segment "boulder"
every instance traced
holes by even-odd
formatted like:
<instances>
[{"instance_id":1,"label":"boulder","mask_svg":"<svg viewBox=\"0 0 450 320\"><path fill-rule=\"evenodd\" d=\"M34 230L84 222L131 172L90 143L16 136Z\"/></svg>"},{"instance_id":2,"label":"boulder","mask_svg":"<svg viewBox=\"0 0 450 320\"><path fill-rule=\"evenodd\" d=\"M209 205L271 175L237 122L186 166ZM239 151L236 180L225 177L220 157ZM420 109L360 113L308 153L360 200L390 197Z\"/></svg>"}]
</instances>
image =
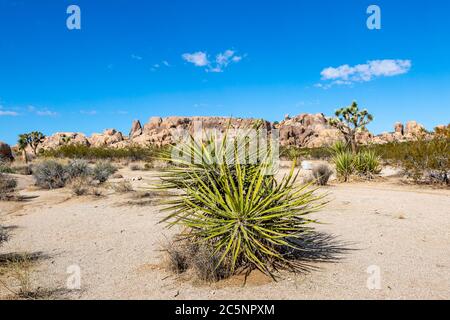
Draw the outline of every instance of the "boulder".
<instances>
[{"instance_id":1,"label":"boulder","mask_svg":"<svg viewBox=\"0 0 450 320\"><path fill-rule=\"evenodd\" d=\"M402 123L398 122L396 124L395 122L394 128L394 132L402 136L404 135L404 125Z\"/></svg>"},{"instance_id":2,"label":"boulder","mask_svg":"<svg viewBox=\"0 0 450 320\"><path fill-rule=\"evenodd\" d=\"M131 129L129 134L129 138L131 139L133 138L141 135L143 131L142 128L141 124L139 120L134 120L136 121L133 121Z\"/></svg>"},{"instance_id":3,"label":"boulder","mask_svg":"<svg viewBox=\"0 0 450 320\"><path fill-rule=\"evenodd\" d=\"M4 142L0 141L0 160L13 160L13 158L12 151L10 146Z\"/></svg>"},{"instance_id":4,"label":"boulder","mask_svg":"<svg viewBox=\"0 0 450 320\"><path fill-rule=\"evenodd\" d=\"M406 125L404 135L405 133L406 138L410 140L415 139L418 137L423 136L426 132L425 127L415 121L408 121Z\"/></svg>"}]
</instances>

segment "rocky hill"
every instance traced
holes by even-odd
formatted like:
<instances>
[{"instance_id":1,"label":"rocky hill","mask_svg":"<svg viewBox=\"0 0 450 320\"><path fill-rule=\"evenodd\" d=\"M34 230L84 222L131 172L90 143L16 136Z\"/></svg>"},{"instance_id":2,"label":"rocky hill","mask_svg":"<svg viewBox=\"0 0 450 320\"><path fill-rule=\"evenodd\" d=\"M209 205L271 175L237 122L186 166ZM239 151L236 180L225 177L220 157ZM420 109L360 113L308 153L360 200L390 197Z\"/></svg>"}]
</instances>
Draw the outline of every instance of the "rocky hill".
<instances>
[{"instance_id":1,"label":"rocky hill","mask_svg":"<svg viewBox=\"0 0 450 320\"><path fill-rule=\"evenodd\" d=\"M120 148L132 145L147 146L147 145L164 146L174 142L174 136L181 130L188 130L192 133L194 129L194 123L201 122L204 129L217 129L223 131L229 126L236 129L248 129L254 127L255 123L262 121L258 119L250 119L218 117L153 117L143 126L139 120L133 121L130 132L126 135L114 129L108 129L101 133L96 133L89 137L82 133L62 132L46 137L40 148L45 150L55 148L65 144L80 144L88 146ZM329 125L327 117L323 114L302 114L291 118L287 115L284 120L279 123L263 122L267 130L278 129L280 134L280 145L285 146L292 146L312 148L332 145L343 138L339 131ZM360 132L357 138L360 144L375 143L379 144L397 141L399 142L413 140L425 127L412 120L406 124L396 123L393 132L375 136L367 131ZM8 147L2 142L2 153L8 156Z\"/></svg>"}]
</instances>

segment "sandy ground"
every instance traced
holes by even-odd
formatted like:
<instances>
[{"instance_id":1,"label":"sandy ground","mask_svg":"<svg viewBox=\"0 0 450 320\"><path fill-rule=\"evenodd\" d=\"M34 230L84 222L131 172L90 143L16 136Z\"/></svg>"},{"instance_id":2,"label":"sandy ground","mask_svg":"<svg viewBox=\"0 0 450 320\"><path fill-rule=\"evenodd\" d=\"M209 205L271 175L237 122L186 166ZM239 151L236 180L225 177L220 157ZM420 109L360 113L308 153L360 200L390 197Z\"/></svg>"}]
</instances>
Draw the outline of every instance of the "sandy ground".
<instances>
[{"instance_id":1,"label":"sandy ground","mask_svg":"<svg viewBox=\"0 0 450 320\"><path fill-rule=\"evenodd\" d=\"M70 291L63 298L76 299L431 299L450 299L450 191L399 185L388 182L357 183L333 185L322 189L332 201L326 208L313 216L323 222L317 228L327 240L326 247L322 252L324 259L311 264L318 269L306 273L298 274L284 273L277 283L260 276L251 276L246 285L238 278L215 284L205 284L171 274L161 267L162 254L159 249L177 232L158 223L163 216L152 202L144 199L137 200L130 194L119 195L108 192L102 197L87 196L78 198L71 195L69 190L43 191L34 189L30 178L20 177L21 194L30 198L20 203L0 202L0 222L9 228L11 239L0 248L0 253L24 252L42 255L33 274L34 285L46 288L65 288L69 275L67 271L70 266L79 266L81 273L81 290ZM153 178L154 173L124 170L120 171L126 178L143 177L141 181L132 181L135 189L144 188ZM380 271L380 289L374 289L372 280Z\"/></svg>"}]
</instances>

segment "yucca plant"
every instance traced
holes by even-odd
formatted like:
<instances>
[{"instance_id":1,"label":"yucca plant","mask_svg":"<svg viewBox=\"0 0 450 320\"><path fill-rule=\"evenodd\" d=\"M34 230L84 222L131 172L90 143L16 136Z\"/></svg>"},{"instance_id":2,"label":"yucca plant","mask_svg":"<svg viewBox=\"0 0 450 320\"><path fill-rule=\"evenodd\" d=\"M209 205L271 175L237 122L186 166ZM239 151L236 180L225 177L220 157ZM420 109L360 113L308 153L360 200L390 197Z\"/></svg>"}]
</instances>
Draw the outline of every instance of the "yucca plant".
<instances>
[{"instance_id":1,"label":"yucca plant","mask_svg":"<svg viewBox=\"0 0 450 320\"><path fill-rule=\"evenodd\" d=\"M249 144L230 143L226 133L223 137L212 136L200 142L191 137L173 148L175 153L182 150L187 157L176 159L167 155L162 160L171 160L174 166L167 168L162 174L160 188L183 190L182 194L165 202L166 206L163 210L170 213L163 221L169 222L169 226L180 225L186 227L185 235L188 239L200 243L206 243L214 248L214 254L221 256L216 266L226 266L232 274L239 268L252 269L256 268L273 277L276 270L283 268L296 270L305 266L300 261L289 259L287 255L289 250L304 250L294 242L302 238L312 230L309 224L316 222L306 216L322 207L325 203L322 195L316 195L315 191L304 185L297 184L297 175L293 166L289 173L278 182L271 169L274 163L271 159L274 154L272 148L258 161L252 161L254 154L248 153L243 157L238 156ZM202 161L191 161L195 158Z\"/></svg>"},{"instance_id":2,"label":"yucca plant","mask_svg":"<svg viewBox=\"0 0 450 320\"><path fill-rule=\"evenodd\" d=\"M335 155L341 153L345 152L350 151L350 147L349 147L348 143L339 140L330 147L330 152Z\"/></svg>"},{"instance_id":3,"label":"yucca plant","mask_svg":"<svg viewBox=\"0 0 450 320\"><path fill-rule=\"evenodd\" d=\"M369 178L375 175L380 173L381 169L380 163L380 159L376 152L372 150L365 150L367 151L362 151L358 153L358 154L354 156L354 166L357 173L363 176L369 177Z\"/></svg>"},{"instance_id":4,"label":"yucca plant","mask_svg":"<svg viewBox=\"0 0 450 320\"><path fill-rule=\"evenodd\" d=\"M344 151L346 152L341 152L334 155L331 161L335 164L337 175L346 182L348 181L350 176L353 174L354 170L354 155L349 151Z\"/></svg>"}]
</instances>

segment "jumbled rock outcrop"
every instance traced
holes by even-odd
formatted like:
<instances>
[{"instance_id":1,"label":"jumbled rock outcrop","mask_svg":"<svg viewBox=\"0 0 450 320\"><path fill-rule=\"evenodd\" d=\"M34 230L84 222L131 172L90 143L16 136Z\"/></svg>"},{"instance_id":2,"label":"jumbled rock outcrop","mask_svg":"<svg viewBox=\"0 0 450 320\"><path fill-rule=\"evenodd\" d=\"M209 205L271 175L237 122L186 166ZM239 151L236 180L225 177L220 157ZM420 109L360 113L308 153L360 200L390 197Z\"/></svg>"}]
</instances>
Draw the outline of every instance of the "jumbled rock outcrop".
<instances>
[{"instance_id":1,"label":"jumbled rock outcrop","mask_svg":"<svg viewBox=\"0 0 450 320\"><path fill-rule=\"evenodd\" d=\"M11 147L7 144L1 141L0 142L0 161L3 160L12 160L13 158Z\"/></svg>"}]
</instances>

